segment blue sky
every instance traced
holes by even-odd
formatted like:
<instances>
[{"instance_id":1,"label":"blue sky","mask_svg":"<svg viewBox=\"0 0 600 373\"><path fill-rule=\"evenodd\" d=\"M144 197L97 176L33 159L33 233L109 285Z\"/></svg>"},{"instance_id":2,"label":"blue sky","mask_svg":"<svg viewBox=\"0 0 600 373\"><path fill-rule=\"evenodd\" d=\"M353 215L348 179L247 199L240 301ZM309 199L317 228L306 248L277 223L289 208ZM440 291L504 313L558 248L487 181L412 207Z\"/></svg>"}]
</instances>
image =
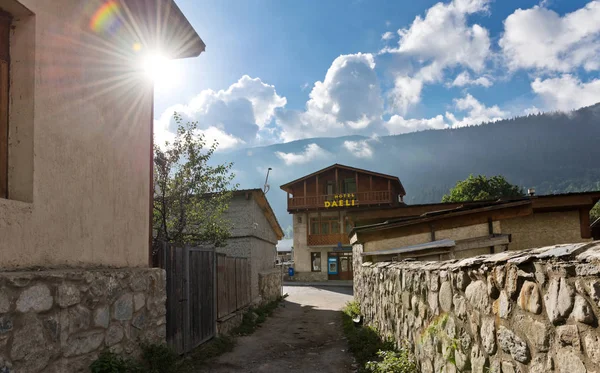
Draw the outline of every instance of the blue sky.
<instances>
[{"instance_id":1,"label":"blue sky","mask_svg":"<svg viewBox=\"0 0 600 373\"><path fill-rule=\"evenodd\" d=\"M440 2L429 1L337 0L333 1L229 0L175 0L207 45L206 51L199 58L170 62L178 77L167 84L157 83L154 126L158 142L170 138L174 129L170 114L175 110L183 112L186 119L197 120L208 138L219 140L222 150L284 142L303 138L357 134L368 136L398 134L432 128L471 125L539 111L570 110L600 102L600 1L509 1L459 0ZM369 144L365 142L349 145L367 156ZM296 159L294 154L284 155L281 160ZM300 157L311 157L308 148Z\"/></svg>"}]
</instances>

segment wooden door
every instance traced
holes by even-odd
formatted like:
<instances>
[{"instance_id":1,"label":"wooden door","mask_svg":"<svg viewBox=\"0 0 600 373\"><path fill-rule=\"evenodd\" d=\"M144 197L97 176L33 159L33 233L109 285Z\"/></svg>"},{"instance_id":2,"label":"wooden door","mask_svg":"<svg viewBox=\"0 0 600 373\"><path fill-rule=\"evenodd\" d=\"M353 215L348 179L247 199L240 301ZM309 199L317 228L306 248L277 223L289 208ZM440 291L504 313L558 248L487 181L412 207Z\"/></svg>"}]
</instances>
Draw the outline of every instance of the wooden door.
<instances>
[{"instance_id":1,"label":"wooden door","mask_svg":"<svg viewBox=\"0 0 600 373\"><path fill-rule=\"evenodd\" d=\"M338 259L339 263L339 280L352 280L353 278L352 257L352 253L344 253L339 255Z\"/></svg>"}]
</instances>

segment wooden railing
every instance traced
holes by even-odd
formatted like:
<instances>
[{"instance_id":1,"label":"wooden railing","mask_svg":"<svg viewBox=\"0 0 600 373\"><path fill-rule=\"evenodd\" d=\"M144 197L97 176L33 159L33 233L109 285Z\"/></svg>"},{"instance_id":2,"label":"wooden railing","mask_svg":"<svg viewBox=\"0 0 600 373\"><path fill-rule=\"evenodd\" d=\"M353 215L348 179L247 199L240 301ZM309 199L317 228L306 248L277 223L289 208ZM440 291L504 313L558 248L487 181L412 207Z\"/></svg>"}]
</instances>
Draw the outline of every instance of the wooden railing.
<instances>
[{"instance_id":1,"label":"wooden railing","mask_svg":"<svg viewBox=\"0 0 600 373\"><path fill-rule=\"evenodd\" d=\"M326 200L332 202L335 200L334 195L321 195L317 196L293 197L288 199L288 210L307 208L324 208ZM391 191L370 191L354 193L355 199L355 206L379 204L390 204L395 202L390 192Z\"/></svg>"},{"instance_id":2,"label":"wooden railing","mask_svg":"<svg viewBox=\"0 0 600 373\"><path fill-rule=\"evenodd\" d=\"M309 234L307 238L307 242L308 246L336 245L340 242L345 245L349 245L349 238L347 234L343 233L337 234L324 234L320 235L314 234Z\"/></svg>"}]
</instances>

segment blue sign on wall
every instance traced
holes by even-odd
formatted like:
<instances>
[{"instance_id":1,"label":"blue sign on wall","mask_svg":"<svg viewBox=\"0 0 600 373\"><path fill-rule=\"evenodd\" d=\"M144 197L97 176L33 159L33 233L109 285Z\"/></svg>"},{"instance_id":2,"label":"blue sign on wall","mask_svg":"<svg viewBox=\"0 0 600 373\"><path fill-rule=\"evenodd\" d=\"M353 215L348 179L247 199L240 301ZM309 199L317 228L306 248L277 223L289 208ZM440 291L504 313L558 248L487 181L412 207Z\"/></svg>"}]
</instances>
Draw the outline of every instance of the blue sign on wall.
<instances>
[{"instance_id":1,"label":"blue sign on wall","mask_svg":"<svg viewBox=\"0 0 600 373\"><path fill-rule=\"evenodd\" d=\"M335 257L331 257L329 258L328 259L328 274L333 275L339 274L338 273L338 269L337 258Z\"/></svg>"}]
</instances>

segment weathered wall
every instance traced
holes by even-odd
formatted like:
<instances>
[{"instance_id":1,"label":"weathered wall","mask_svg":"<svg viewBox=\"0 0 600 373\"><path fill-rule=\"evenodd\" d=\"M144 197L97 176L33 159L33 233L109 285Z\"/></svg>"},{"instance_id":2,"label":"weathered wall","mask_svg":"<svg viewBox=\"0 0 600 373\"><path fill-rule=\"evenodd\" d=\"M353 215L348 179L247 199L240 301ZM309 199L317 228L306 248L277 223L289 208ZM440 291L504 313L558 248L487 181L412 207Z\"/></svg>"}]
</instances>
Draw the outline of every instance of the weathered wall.
<instances>
[{"instance_id":1,"label":"weathered wall","mask_svg":"<svg viewBox=\"0 0 600 373\"><path fill-rule=\"evenodd\" d=\"M538 247L546 245L559 244L575 242L591 241L581 237L580 219L578 211L567 211L563 212L536 213L533 215L505 220L501 221L501 227L502 233L508 233L512 235L512 240L509 246L509 250L519 250L537 246Z\"/></svg>"},{"instance_id":2,"label":"weathered wall","mask_svg":"<svg viewBox=\"0 0 600 373\"><path fill-rule=\"evenodd\" d=\"M90 363L105 349L130 354L139 351L137 337L156 343L165 341L165 304L166 296L165 289L166 277L164 271L159 269L108 269L87 271L79 270L0 273L0 372L40 372L51 373L74 372L88 372Z\"/></svg>"},{"instance_id":3,"label":"weathered wall","mask_svg":"<svg viewBox=\"0 0 600 373\"><path fill-rule=\"evenodd\" d=\"M252 239L251 270L251 291L252 299L257 299L262 295L260 291L259 278L261 272L272 271L275 267L276 248L273 244L257 239Z\"/></svg>"},{"instance_id":4,"label":"weathered wall","mask_svg":"<svg viewBox=\"0 0 600 373\"><path fill-rule=\"evenodd\" d=\"M282 287L282 279L281 272L280 268L270 270L259 273L259 290L261 298L261 303L267 303L273 301L277 299L281 296Z\"/></svg>"},{"instance_id":5,"label":"weathered wall","mask_svg":"<svg viewBox=\"0 0 600 373\"><path fill-rule=\"evenodd\" d=\"M600 371L600 331L597 326L600 309L600 242L586 244L557 246L523 251L511 251L457 261L429 262L361 263L360 256L355 255L355 267L354 292L367 323L375 326L384 335L392 336L399 344L406 339L414 349L422 372L521 372L526 373L557 372L580 373ZM362 252L361 244L354 247L355 254Z\"/></svg>"},{"instance_id":6,"label":"weathered wall","mask_svg":"<svg viewBox=\"0 0 600 373\"><path fill-rule=\"evenodd\" d=\"M9 199L0 199L0 268L19 268L37 266L98 266L139 267L148 265L150 147L152 114L152 87L139 71L141 66L132 48L135 39L114 41L89 29L90 19L97 7L82 6L80 0L19 0L31 13L22 8L16 15L15 27L11 35L11 80L20 83L11 85L10 130ZM2 3L4 9L12 11L16 2L7 0Z\"/></svg>"}]
</instances>

